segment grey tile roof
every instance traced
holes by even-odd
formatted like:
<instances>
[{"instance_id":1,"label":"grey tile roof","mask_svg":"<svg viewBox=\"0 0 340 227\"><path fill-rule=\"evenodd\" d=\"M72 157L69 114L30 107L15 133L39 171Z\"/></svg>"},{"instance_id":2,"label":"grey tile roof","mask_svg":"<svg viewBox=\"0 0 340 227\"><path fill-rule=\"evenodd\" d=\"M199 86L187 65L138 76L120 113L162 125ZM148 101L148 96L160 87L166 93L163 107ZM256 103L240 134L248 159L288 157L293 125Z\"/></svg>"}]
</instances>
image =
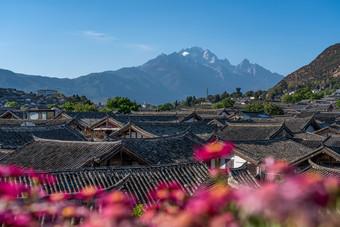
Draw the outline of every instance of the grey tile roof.
<instances>
[{"instance_id":1,"label":"grey tile roof","mask_svg":"<svg viewBox=\"0 0 340 227\"><path fill-rule=\"evenodd\" d=\"M246 164L245 164L240 167L236 168L231 168L230 171L230 175L231 179L228 181L231 186L236 187L240 186L240 185L252 187L259 187L260 185L258 181L256 179L250 172L248 169Z\"/></svg>"},{"instance_id":2,"label":"grey tile roof","mask_svg":"<svg viewBox=\"0 0 340 227\"><path fill-rule=\"evenodd\" d=\"M175 115L151 115L125 114L116 114L113 118L120 122L124 123L133 122L177 122L178 120L178 116L174 114Z\"/></svg>"},{"instance_id":3,"label":"grey tile roof","mask_svg":"<svg viewBox=\"0 0 340 227\"><path fill-rule=\"evenodd\" d=\"M22 126L8 127L0 127L0 148L15 149L33 141L33 137L38 137L46 139L52 139L70 141L82 141L86 139L78 132L65 125L56 125L54 126L34 126L26 127Z\"/></svg>"},{"instance_id":4,"label":"grey tile roof","mask_svg":"<svg viewBox=\"0 0 340 227\"><path fill-rule=\"evenodd\" d=\"M169 136L165 137L145 138L122 139L122 143L123 147L137 154L145 159L151 163L156 164L175 163L191 161L193 160L193 150L194 148L203 144L203 140L189 132L187 132L177 135Z\"/></svg>"},{"instance_id":5,"label":"grey tile roof","mask_svg":"<svg viewBox=\"0 0 340 227\"><path fill-rule=\"evenodd\" d=\"M340 167L328 167L316 164L310 160L308 160L309 162L309 166L301 172L304 174L317 174L324 177L335 177L340 179Z\"/></svg>"},{"instance_id":6,"label":"grey tile roof","mask_svg":"<svg viewBox=\"0 0 340 227\"><path fill-rule=\"evenodd\" d=\"M71 194L81 191L84 187L92 186L97 188L106 190L117 189L133 196L136 200L136 204L145 204L149 205L157 202L150 197L149 192L153 189L160 183L177 182L188 195L193 195L208 178L208 169L206 165L202 163L184 163L180 164L176 164L151 166L127 167L111 167L89 168L74 170L53 171L47 173L56 177L56 184L47 183L43 184L43 188L48 194L60 192ZM21 179L16 179L17 182L23 182L30 186L31 179L28 177L18 177ZM0 181L5 179L0 178Z\"/></svg>"},{"instance_id":7,"label":"grey tile roof","mask_svg":"<svg viewBox=\"0 0 340 227\"><path fill-rule=\"evenodd\" d=\"M324 141L325 141L327 137L321 136L317 134L307 132L305 133L298 133L294 134L294 138L293 136L294 141L298 142L304 145L312 148L316 148L322 146L323 142Z\"/></svg>"},{"instance_id":8,"label":"grey tile roof","mask_svg":"<svg viewBox=\"0 0 340 227\"><path fill-rule=\"evenodd\" d=\"M289 130L287 130L283 124L267 124L241 123L237 124L233 123L229 123L222 129L216 132L216 136L220 139L226 141L238 141L261 140L265 140L270 139L279 133L279 132L290 133Z\"/></svg>"},{"instance_id":9,"label":"grey tile roof","mask_svg":"<svg viewBox=\"0 0 340 227\"><path fill-rule=\"evenodd\" d=\"M324 141L324 145L330 148L340 154L340 135L333 135L329 137Z\"/></svg>"},{"instance_id":10,"label":"grey tile roof","mask_svg":"<svg viewBox=\"0 0 340 227\"><path fill-rule=\"evenodd\" d=\"M176 134L181 133L188 130L197 135L198 134L209 134L213 132L217 127L214 125L209 125L204 121L200 121L198 122L185 122L181 123L171 122L135 122L134 124L146 131L155 135L160 136L172 135Z\"/></svg>"},{"instance_id":11,"label":"grey tile roof","mask_svg":"<svg viewBox=\"0 0 340 227\"><path fill-rule=\"evenodd\" d=\"M275 140L253 141L243 141L235 142L235 154L239 155L240 157L245 159L255 164L262 162L266 157L272 157L278 160L285 160L289 162L293 162L314 152L315 149L305 146L290 139L279 139Z\"/></svg>"},{"instance_id":12,"label":"grey tile roof","mask_svg":"<svg viewBox=\"0 0 340 227\"><path fill-rule=\"evenodd\" d=\"M286 126L294 133L306 132L305 131L309 125L311 125L315 126L316 129L320 129L320 127L319 125L315 120L313 116L312 117L300 118L287 118L285 121Z\"/></svg>"},{"instance_id":13,"label":"grey tile roof","mask_svg":"<svg viewBox=\"0 0 340 227\"><path fill-rule=\"evenodd\" d=\"M80 168L90 164L95 161L98 162L105 156L114 154L120 149L120 142L97 142L75 141L48 140L44 139L35 139L35 141L21 148L16 152L3 158L0 162L4 164L14 164L20 166L34 168L34 169L48 171L48 170L63 169Z\"/></svg>"}]
</instances>

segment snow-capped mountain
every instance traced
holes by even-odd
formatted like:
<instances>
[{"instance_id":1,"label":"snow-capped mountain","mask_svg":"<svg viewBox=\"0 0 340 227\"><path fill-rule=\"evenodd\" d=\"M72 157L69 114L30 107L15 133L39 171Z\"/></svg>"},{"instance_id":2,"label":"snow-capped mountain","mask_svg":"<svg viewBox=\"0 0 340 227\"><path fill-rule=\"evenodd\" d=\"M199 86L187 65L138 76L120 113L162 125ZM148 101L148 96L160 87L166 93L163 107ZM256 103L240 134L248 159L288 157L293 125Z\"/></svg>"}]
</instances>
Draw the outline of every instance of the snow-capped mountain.
<instances>
[{"instance_id":1,"label":"snow-capped mountain","mask_svg":"<svg viewBox=\"0 0 340 227\"><path fill-rule=\"evenodd\" d=\"M124 68L114 71L108 71L97 73L93 73L73 79L63 79L17 74L7 70L0 70L0 87L15 88L26 91L34 91L38 89L57 89L68 95L77 94L84 95L96 101L105 101L106 98L114 96L125 96L140 102L145 102L158 103L182 99L189 95L204 96L208 87L210 93L220 93L224 91L234 91L236 87L241 87L243 91L269 88L282 79L281 75L272 72L256 64L251 63L246 59L237 65L233 65L226 59L220 59L213 53L207 49L203 49L199 47L192 47L168 54L162 54L140 66L134 67Z\"/></svg>"}]
</instances>

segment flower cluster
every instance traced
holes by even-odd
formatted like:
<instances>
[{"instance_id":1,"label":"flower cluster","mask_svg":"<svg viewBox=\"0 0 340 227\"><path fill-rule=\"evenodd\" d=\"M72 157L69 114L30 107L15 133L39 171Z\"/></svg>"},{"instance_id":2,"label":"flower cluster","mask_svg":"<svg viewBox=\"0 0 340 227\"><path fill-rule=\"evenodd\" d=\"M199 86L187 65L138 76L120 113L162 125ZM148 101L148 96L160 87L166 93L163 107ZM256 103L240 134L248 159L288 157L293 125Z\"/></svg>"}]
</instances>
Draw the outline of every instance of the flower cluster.
<instances>
[{"instance_id":1,"label":"flower cluster","mask_svg":"<svg viewBox=\"0 0 340 227\"><path fill-rule=\"evenodd\" d=\"M75 194L58 193L47 195L42 186L46 183L52 184L56 182L54 178L45 174L37 173L29 169L24 169L13 166L0 166L0 223L4 226L15 226L19 227L34 226L83 226L88 227L105 226L170 226L174 227L187 226L229 226L233 227L242 226L330 226L338 226L340 218L340 183L337 178L327 177L321 177L317 175L297 175L286 162L267 159L263 166L267 178L260 186L252 188L243 186L236 188L230 188L225 180L229 172L225 171L211 170L211 178L215 179L214 184L208 184L200 188L192 195L186 194L184 190L185 185L181 185L177 182L162 182L153 190L149 192L150 201L154 204L137 205L133 198L120 191L112 191L106 192L99 188L88 187ZM224 157L231 154L233 148L233 144L214 143L205 146L197 150L196 157L204 161L214 158ZM31 183L25 184L17 179L24 176L30 179Z\"/></svg>"}]
</instances>

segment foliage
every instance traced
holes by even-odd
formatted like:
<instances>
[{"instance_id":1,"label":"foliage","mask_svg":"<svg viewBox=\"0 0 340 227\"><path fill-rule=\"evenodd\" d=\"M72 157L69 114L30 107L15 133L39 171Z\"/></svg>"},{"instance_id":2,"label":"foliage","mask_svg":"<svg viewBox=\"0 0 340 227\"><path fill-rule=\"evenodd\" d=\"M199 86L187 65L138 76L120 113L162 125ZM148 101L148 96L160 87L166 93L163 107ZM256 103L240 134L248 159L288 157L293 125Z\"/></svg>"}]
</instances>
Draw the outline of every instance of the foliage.
<instances>
[{"instance_id":1,"label":"foliage","mask_svg":"<svg viewBox=\"0 0 340 227\"><path fill-rule=\"evenodd\" d=\"M160 111L169 111L173 109L174 109L174 105L173 105L170 103L167 103L159 105L157 109Z\"/></svg>"},{"instance_id":2,"label":"foliage","mask_svg":"<svg viewBox=\"0 0 340 227\"><path fill-rule=\"evenodd\" d=\"M323 98L328 92L329 91L314 92L309 88L307 87L305 87L298 90L292 94L284 94L282 97L282 101L288 103L294 103L298 102L302 100L314 100Z\"/></svg>"},{"instance_id":3,"label":"foliage","mask_svg":"<svg viewBox=\"0 0 340 227\"><path fill-rule=\"evenodd\" d=\"M139 105L135 102L134 102L129 99L125 97L115 97L107 100L106 107L111 110L115 110L121 113L129 113L132 111L138 111L139 107Z\"/></svg>"},{"instance_id":4,"label":"foliage","mask_svg":"<svg viewBox=\"0 0 340 227\"><path fill-rule=\"evenodd\" d=\"M15 101L7 101L4 106L7 108L17 108L18 107L18 103Z\"/></svg>"},{"instance_id":5,"label":"foliage","mask_svg":"<svg viewBox=\"0 0 340 227\"><path fill-rule=\"evenodd\" d=\"M78 102L74 102L68 101L59 107L62 107L60 108L66 111L79 112L88 112L97 111L96 105L90 102L84 102L86 103Z\"/></svg>"},{"instance_id":6,"label":"foliage","mask_svg":"<svg viewBox=\"0 0 340 227\"><path fill-rule=\"evenodd\" d=\"M340 109L340 99L336 101L336 108L339 109Z\"/></svg>"},{"instance_id":7,"label":"foliage","mask_svg":"<svg viewBox=\"0 0 340 227\"><path fill-rule=\"evenodd\" d=\"M243 93L241 91L241 87L240 89L239 87L235 89L237 90L230 95L234 98L239 98L243 96Z\"/></svg>"},{"instance_id":8,"label":"foliage","mask_svg":"<svg viewBox=\"0 0 340 227\"><path fill-rule=\"evenodd\" d=\"M226 98L224 99L219 102L214 104L213 107L214 108L216 109L221 108L229 108L234 106L235 102L235 101L230 98Z\"/></svg>"},{"instance_id":9,"label":"foliage","mask_svg":"<svg viewBox=\"0 0 340 227\"><path fill-rule=\"evenodd\" d=\"M133 215L136 217L141 217L143 214L144 213L143 210L144 209L143 204L137 204L133 209Z\"/></svg>"},{"instance_id":10,"label":"foliage","mask_svg":"<svg viewBox=\"0 0 340 227\"><path fill-rule=\"evenodd\" d=\"M176 182L162 182L154 189L149 192L150 196L154 201L158 201L157 205L145 207L135 204L131 198L123 192L117 191L104 192L91 186L83 189L79 192L74 194L57 193L48 195L44 192L42 185L52 184L56 181L52 176L13 166L0 166L0 178L7 178L0 181L0 199L1 203L0 216L0 223L4 226L15 226L19 227L40 226L43 220L44 226L72 226L77 225L85 227L106 226L207 226L215 227L222 226L251 226L255 227L266 226L274 226L287 227L292 226L313 227L322 226L333 227L338 226L340 203L340 181L334 177L322 177L318 175L297 174L287 162L267 158L261 168L264 175L264 182L258 187L241 186L237 188L231 188L226 183L227 170L215 169L210 170L213 186L208 188L201 188L191 197L182 190L183 186ZM195 156L200 160L207 161L224 157L232 152L233 144L224 144L219 142L206 145L195 151ZM34 185L27 186L22 181L16 180L18 177L31 178Z\"/></svg>"},{"instance_id":11,"label":"foliage","mask_svg":"<svg viewBox=\"0 0 340 227\"><path fill-rule=\"evenodd\" d=\"M284 114L284 112L282 108L277 105L274 104L270 102L260 103L262 102L254 102L249 104L248 104L246 108L246 111L251 112L262 112L262 111L266 113L266 114L273 115L280 115Z\"/></svg>"},{"instance_id":12,"label":"foliage","mask_svg":"<svg viewBox=\"0 0 340 227\"><path fill-rule=\"evenodd\" d=\"M255 102L248 104L246 108L246 111L251 112L260 112L264 111L264 105L262 103L258 102Z\"/></svg>"},{"instance_id":13,"label":"foliage","mask_svg":"<svg viewBox=\"0 0 340 227\"><path fill-rule=\"evenodd\" d=\"M264 106L264 111L266 114L273 115L283 115L284 113L283 109L277 105L276 105L272 103L265 103Z\"/></svg>"}]
</instances>

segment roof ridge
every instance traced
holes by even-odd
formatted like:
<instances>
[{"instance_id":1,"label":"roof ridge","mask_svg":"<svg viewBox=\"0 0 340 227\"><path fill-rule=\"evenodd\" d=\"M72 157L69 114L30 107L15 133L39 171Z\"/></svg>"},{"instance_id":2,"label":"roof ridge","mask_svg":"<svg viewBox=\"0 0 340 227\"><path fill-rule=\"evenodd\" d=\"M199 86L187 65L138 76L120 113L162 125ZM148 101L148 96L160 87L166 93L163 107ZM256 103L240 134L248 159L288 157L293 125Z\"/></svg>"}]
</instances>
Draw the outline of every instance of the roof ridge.
<instances>
[{"instance_id":1,"label":"roof ridge","mask_svg":"<svg viewBox=\"0 0 340 227\"><path fill-rule=\"evenodd\" d=\"M73 141L75 140L71 141L63 140L47 139L41 138L33 135L34 141L37 142L53 142L58 143L79 144L117 144L121 143L121 140L113 141Z\"/></svg>"},{"instance_id":2,"label":"roof ridge","mask_svg":"<svg viewBox=\"0 0 340 227\"><path fill-rule=\"evenodd\" d=\"M186 166L194 166L199 165L204 166L207 168L206 164L202 162L189 161L187 162L176 163L164 164L156 164L150 165L144 166L146 165L140 166L113 166L93 167L89 167L74 169L62 169L50 171L39 171L37 172L52 173L75 172L93 171L100 170L123 170L121 171L128 170L134 170L138 169L149 170L171 167L172 168L176 168Z\"/></svg>"},{"instance_id":3,"label":"roof ridge","mask_svg":"<svg viewBox=\"0 0 340 227\"><path fill-rule=\"evenodd\" d=\"M318 169L322 170L322 169L338 173L340 173L340 169L337 169L323 166L318 164L314 162L310 159L308 159L308 161L312 168Z\"/></svg>"}]
</instances>

